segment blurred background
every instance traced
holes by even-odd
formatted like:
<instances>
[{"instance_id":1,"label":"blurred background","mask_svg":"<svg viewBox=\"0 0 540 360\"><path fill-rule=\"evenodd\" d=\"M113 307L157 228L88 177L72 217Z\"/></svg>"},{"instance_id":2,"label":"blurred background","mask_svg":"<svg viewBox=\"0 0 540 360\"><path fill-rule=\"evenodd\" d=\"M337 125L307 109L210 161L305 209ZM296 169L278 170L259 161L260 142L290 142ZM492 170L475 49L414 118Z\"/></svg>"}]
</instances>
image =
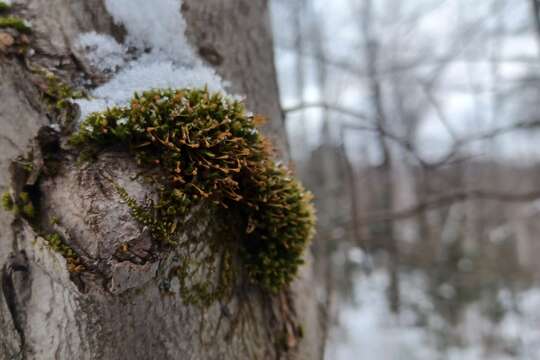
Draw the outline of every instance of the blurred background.
<instances>
[{"instance_id":1,"label":"blurred background","mask_svg":"<svg viewBox=\"0 0 540 360\"><path fill-rule=\"evenodd\" d=\"M271 0L276 58L282 99L296 171L315 195L319 221L317 236L312 246L321 310L329 328L325 359L413 360L462 359L540 359L540 7L537 0Z\"/></svg>"}]
</instances>

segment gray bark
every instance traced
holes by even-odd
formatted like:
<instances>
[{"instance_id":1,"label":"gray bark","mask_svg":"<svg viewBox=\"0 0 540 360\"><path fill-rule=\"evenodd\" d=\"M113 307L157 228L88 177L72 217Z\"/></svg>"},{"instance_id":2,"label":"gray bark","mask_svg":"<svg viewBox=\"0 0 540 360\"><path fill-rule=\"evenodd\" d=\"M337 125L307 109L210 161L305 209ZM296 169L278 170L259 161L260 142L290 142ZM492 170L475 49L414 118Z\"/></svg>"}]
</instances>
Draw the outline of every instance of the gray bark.
<instances>
[{"instance_id":1,"label":"gray bark","mask_svg":"<svg viewBox=\"0 0 540 360\"><path fill-rule=\"evenodd\" d=\"M30 224L0 209L0 266L2 270L0 293L0 359L263 359L272 358L317 359L323 332L319 320L319 309L314 296L310 264L304 266L297 281L279 295L271 296L239 281L231 298L204 309L183 303L179 295L164 295L162 288L169 271L185 249L179 248L158 259L149 257L150 242L147 235L130 215L128 206L116 195L108 176L128 190L131 195L141 200L153 191L135 178L136 166L126 155L109 153L101 155L97 162L78 167L68 153L61 156L58 174L37 181L40 197L39 217L44 226L64 235L68 242L96 271L75 276L68 272L65 259L50 248ZM34 147L37 132L54 117L43 101L39 81L30 69L38 65L53 71L70 84L80 84L82 79L89 78L97 85L104 75L92 72L72 47L76 37L83 32L94 31L111 34L121 41L126 31L113 24L101 0L28 0L16 2L13 11L19 16L32 21L33 31L28 37L31 50L24 55L0 48L0 192L13 185L9 169L13 159ZM271 34L267 17L267 3L263 0L206 1L186 0L182 10L188 24L187 36L199 53L223 78L231 83L233 92L245 94L248 108L269 118L264 132L271 137L283 160L288 160L288 156L274 67ZM234 220L222 211L203 204L192 211L180 236L202 243L216 237L224 241L235 235ZM130 258L118 258L115 253L119 243L130 242ZM61 224L50 225L45 219L60 218ZM179 285L173 282L169 285L173 294Z\"/></svg>"}]
</instances>

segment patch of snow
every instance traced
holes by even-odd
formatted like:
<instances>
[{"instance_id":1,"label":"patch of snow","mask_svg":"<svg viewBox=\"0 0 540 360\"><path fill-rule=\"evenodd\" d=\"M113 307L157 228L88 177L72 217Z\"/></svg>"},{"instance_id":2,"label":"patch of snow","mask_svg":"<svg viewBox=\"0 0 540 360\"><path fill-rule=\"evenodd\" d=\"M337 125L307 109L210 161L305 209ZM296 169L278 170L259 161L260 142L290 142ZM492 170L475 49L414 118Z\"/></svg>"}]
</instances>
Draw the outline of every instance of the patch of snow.
<instances>
[{"instance_id":1,"label":"patch of snow","mask_svg":"<svg viewBox=\"0 0 540 360\"><path fill-rule=\"evenodd\" d=\"M81 35L78 39L76 46L85 53L87 59L91 65L101 71L115 71L124 65L127 58L126 47L116 41L112 36L105 34L99 34L95 32L89 32Z\"/></svg>"},{"instance_id":2,"label":"patch of snow","mask_svg":"<svg viewBox=\"0 0 540 360\"><path fill-rule=\"evenodd\" d=\"M61 130L60 125L56 123L48 125L50 128L57 132L60 132Z\"/></svg>"},{"instance_id":3,"label":"patch of snow","mask_svg":"<svg viewBox=\"0 0 540 360\"><path fill-rule=\"evenodd\" d=\"M330 338L325 358L335 360L375 359L380 360L476 360L480 359L501 360L528 360L537 359L540 352L540 316L538 312L540 305L540 288L533 288L514 294L502 288L498 293L499 302L504 309L504 315L500 322L495 322L487 316L480 301L466 305L462 319L454 327L439 315L428 293L427 278L418 272L402 272L400 276L402 292L402 310L398 316L391 313L386 295L389 279L385 270L377 269L370 275L364 275L357 279L354 287L355 303L341 305L338 317L339 326L331 330ZM460 336L462 343L459 347L453 346L442 348L437 336L447 337ZM418 317L419 313L424 315L423 321Z\"/></svg>"},{"instance_id":4,"label":"patch of snow","mask_svg":"<svg viewBox=\"0 0 540 360\"><path fill-rule=\"evenodd\" d=\"M90 99L77 99L73 101L78 104L80 108L80 115L79 122L82 122L90 113L102 111L108 107L117 105L104 99L101 99L93 97Z\"/></svg>"},{"instance_id":5,"label":"patch of snow","mask_svg":"<svg viewBox=\"0 0 540 360\"><path fill-rule=\"evenodd\" d=\"M116 103L120 103L126 99L131 97L135 91L140 91L151 88L183 87L194 86L202 86L207 85L210 90L215 91L222 90L221 79L214 73L209 71L204 67L201 68L197 67L188 70L184 67L175 66L173 62L169 61L152 62L152 55L144 55L143 57L120 72L110 81L94 91L95 96L109 99Z\"/></svg>"},{"instance_id":6,"label":"patch of snow","mask_svg":"<svg viewBox=\"0 0 540 360\"><path fill-rule=\"evenodd\" d=\"M168 59L174 59L187 65L199 61L185 37L186 23L181 13L181 0L106 0L105 5L108 12L113 16L115 23L125 26L127 32L126 45L141 49L151 49L156 54L162 55Z\"/></svg>"},{"instance_id":7,"label":"patch of snow","mask_svg":"<svg viewBox=\"0 0 540 360\"><path fill-rule=\"evenodd\" d=\"M400 319L395 318L391 315L385 294L388 283L388 277L385 272L378 270L371 275L360 279L354 288L358 305L345 307L339 314L339 321L344 329L338 330L339 334L331 334L337 340L331 341L326 357L327 359L348 360L362 359L393 360L404 359L427 360L436 359L435 354L429 347L419 345L428 342L427 336L420 328L400 326ZM414 292L413 297L420 296L421 292Z\"/></svg>"},{"instance_id":8,"label":"patch of snow","mask_svg":"<svg viewBox=\"0 0 540 360\"><path fill-rule=\"evenodd\" d=\"M94 66L102 71L117 70L116 74L106 83L95 89L91 94L91 99L76 100L81 109L81 120L85 119L90 113L103 110L108 107L126 105L134 93L157 88L185 88L206 87L211 91L223 91L227 85L212 68L199 59L185 36L186 24L181 13L181 0L106 0L104 4L116 23L124 26L127 31L126 43L121 45L108 35L89 33L81 35L77 44L84 48L87 60ZM126 55L126 48L134 51L134 58L129 60Z\"/></svg>"}]
</instances>

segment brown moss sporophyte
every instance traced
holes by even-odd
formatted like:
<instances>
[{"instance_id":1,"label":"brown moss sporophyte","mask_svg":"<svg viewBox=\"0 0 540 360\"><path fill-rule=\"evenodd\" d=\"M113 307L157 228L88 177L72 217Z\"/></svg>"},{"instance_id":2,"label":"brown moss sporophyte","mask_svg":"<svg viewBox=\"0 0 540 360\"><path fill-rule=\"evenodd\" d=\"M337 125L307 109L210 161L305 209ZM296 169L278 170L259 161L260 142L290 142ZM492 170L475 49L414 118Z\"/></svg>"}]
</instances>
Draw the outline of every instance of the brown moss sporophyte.
<instances>
[{"instance_id":1,"label":"brown moss sporophyte","mask_svg":"<svg viewBox=\"0 0 540 360\"><path fill-rule=\"evenodd\" d=\"M235 247L238 251L242 270L251 282L270 292L278 292L292 281L302 261L302 254L313 235L315 218L310 195L285 166L273 160L271 143L261 134L257 126L262 117L248 115L242 102L218 93L211 93L205 89L161 89L135 94L129 105L113 107L101 112L92 113L82 123L78 131L71 136L70 143L81 151L87 159L111 147L121 147L130 153L157 191L159 200L143 204L137 203L121 186L115 186L118 192L128 205L134 218L149 229L154 240L163 246L181 246L177 235L182 226L182 219L195 205L205 202L238 213L245 227ZM184 274L190 273L187 259L178 272ZM227 244L212 244L211 249L230 246ZM232 268L234 263L229 255L226 268ZM230 280L231 276L224 274L222 278Z\"/></svg>"}]
</instances>

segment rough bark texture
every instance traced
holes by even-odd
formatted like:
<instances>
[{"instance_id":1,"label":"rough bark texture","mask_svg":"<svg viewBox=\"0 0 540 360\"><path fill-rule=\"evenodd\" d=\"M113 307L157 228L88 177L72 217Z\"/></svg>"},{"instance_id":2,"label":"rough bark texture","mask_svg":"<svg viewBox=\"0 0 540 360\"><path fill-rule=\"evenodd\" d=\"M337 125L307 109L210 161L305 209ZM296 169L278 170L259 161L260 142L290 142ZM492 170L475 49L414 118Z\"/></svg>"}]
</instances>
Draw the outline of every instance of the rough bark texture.
<instances>
[{"instance_id":1,"label":"rough bark texture","mask_svg":"<svg viewBox=\"0 0 540 360\"><path fill-rule=\"evenodd\" d=\"M318 353L321 336L318 307L312 291L310 266L303 267L299 278L287 292L271 297L252 287L239 283L232 298L204 309L184 304L178 295L167 295L162 291L166 275L184 249L180 248L158 257L147 256L151 247L148 235L131 217L127 205L120 200L106 177L111 177L140 200L152 192L134 176L138 170L129 158L120 154L103 154L96 163L77 167L69 153L62 154L57 175L42 177L38 183L41 226L47 227L52 216L63 220L53 230L63 234L70 244L95 271L76 276L67 271L65 259L49 247L44 239L27 223L2 210L0 214L0 263L2 270L0 293L0 359L252 359L282 358L315 359L323 355ZM114 25L101 0L30 0L15 2L14 13L33 22L33 34L23 40L33 50L22 55L9 49L0 52L0 192L10 186L10 163L16 157L25 153L41 127L55 120L42 98L39 78L30 70L38 65L53 71L71 84L81 84L84 78L98 83L103 75L91 72L71 46L79 33L93 30L111 34L121 41L125 30ZM203 58L231 83L233 92L244 94L249 108L270 118L265 131L273 140L282 158L287 159L287 150L276 82L266 0L205 1L190 0L184 2L183 12L188 24L188 37ZM235 221L221 211L204 204L192 211L181 236L203 241L217 237L224 241L235 235ZM126 241L132 242L129 259L114 256L119 244ZM169 285L173 291L178 285L173 282Z\"/></svg>"}]
</instances>

